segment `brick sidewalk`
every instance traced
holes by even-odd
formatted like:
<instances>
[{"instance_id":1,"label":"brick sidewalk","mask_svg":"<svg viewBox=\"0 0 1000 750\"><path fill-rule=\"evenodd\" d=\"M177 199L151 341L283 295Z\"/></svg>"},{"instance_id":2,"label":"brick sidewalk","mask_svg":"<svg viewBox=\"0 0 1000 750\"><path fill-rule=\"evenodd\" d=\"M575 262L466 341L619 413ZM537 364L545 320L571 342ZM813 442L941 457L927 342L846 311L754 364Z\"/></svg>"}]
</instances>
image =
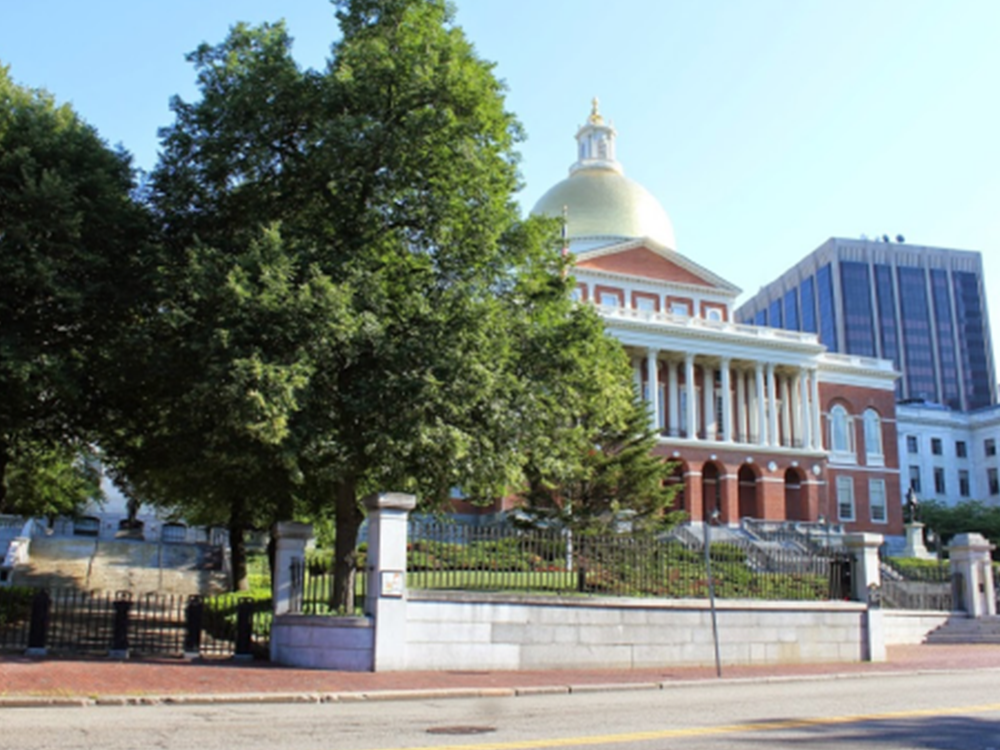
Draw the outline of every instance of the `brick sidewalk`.
<instances>
[{"instance_id":1,"label":"brick sidewalk","mask_svg":"<svg viewBox=\"0 0 1000 750\"><path fill-rule=\"evenodd\" d=\"M117 661L109 659L34 659L17 656L0 656L0 706L111 703L154 703L168 701L265 701L381 699L438 696L513 695L546 691L565 692L600 689L658 688L683 683L716 679L714 668L653 668L630 670L468 671L357 673L286 668L263 662L158 660L152 661ZM889 647L889 661L882 663L783 665L756 667L723 665L723 679L818 678L891 672L910 673L923 671L1000 669L1000 645L922 645Z\"/></svg>"}]
</instances>

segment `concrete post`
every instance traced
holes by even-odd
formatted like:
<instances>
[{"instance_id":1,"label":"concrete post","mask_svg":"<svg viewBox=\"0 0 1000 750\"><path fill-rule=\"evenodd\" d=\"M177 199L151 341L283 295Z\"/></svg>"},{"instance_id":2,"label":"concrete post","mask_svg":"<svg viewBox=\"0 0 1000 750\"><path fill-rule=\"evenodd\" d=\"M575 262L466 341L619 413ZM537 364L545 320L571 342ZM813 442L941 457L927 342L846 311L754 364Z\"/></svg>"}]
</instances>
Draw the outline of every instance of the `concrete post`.
<instances>
[{"instance_id":1,"label":"concrete post","mask_svg":"<svg viewBox=\"0 0 1000 750\"><path fill-rule=\"evenodd\" d=\"M871 595L881 584L879 550L884 540L883 535L871 533L852 533L844 535L844 542L854 561L852 578L853 598L869 605L865 614L864 633L865 642L864 657L866 661L879 662L886 660L885 630L882 611L878 605L878 601L872 601Z\"/></svg>"},{"instance_id":2,"label":"concrete post","mask_svg":"<svg viewBox=\"0 0 1000 750\"><path fill-rule=\"evenodd\" d=\"M415 508L416 499L413 495L401 493L380 493L367 496L364 501L368 514L368 570L366 611L374 620L374 638L373 671L393 671L406 669L406 567L407 521L409 512Z\"/></svg>"},{"instance_id":3,"label":"concrete post","mask_svg":"<svg viewBox=\"0 0 1000 750\"><path fill-rule=\"evenodd\" d=\"M979 618L995 615L997 611L990 551L995 548L979 533L966 533L955 536L949 546L949 551L953 585L954 609L964 610L970 618Z\"/></svg>"},{"instance_id":4,"label":"concrete post","mask_svg":"<svg viewBox=\"0 0 1000 750\"><path fill-rule=\"evenodd\" d=\"M313 527L309 524L294 522L279 522L274 527L272 532L275 540L275 568L273 572L272 593L275 616L290 613L292 586L292 561L297 559L304 563L306 543L313 537Z\"/></svg>"}]
</instances>

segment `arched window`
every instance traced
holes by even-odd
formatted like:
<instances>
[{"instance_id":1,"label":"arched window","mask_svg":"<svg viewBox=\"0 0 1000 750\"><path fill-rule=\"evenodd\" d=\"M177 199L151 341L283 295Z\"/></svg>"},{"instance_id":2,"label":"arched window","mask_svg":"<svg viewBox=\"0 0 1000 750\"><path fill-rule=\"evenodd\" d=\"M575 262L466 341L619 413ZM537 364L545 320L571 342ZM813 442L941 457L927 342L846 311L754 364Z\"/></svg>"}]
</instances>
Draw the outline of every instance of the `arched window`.
<instances>
[{"instance_id":1,"label":"arched window","mask_svg":"<svg viewBox=\"0 0 1000 750\"><path fill-rule=\"evenodd\" d=\"M838 404L831 408L829 413L830 423L830 448L833 460L846 461L855 461L852 434L852 425L851 420L845 407Z\"/></svg>"},{"instance_id":2,"label":"arched window","mask_svg":"<svg viewBox=\"0 0 1000 750\"><path fill-rule=\"evenodd\" d=\"M879 413L870 408L865 410L863 417L866 460L867 465L884 466L884 458L882 436L881 421Z\"/></svg>"}]
</instances>

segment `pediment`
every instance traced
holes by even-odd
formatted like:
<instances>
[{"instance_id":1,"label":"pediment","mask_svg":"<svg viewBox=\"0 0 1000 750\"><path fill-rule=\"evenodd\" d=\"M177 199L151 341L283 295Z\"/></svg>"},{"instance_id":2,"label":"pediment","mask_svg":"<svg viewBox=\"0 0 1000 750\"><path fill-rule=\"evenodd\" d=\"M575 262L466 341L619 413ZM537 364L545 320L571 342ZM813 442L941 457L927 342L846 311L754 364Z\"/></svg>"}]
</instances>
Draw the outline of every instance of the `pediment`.
<instances>
[{"instance_id":1,"label":"pediment","mask_svg":"<svg viewBox=\"0 0 1000 750\"><path fill-rule=\"evenodd\" d=\"M667 249L652 248L644 243L626 243L621 245L606 247L578 254L576 264L577 268L585 269L665 283L699 286L725 293L738 294L740 289L674 251Z\"/></svg>"}]
</instances>

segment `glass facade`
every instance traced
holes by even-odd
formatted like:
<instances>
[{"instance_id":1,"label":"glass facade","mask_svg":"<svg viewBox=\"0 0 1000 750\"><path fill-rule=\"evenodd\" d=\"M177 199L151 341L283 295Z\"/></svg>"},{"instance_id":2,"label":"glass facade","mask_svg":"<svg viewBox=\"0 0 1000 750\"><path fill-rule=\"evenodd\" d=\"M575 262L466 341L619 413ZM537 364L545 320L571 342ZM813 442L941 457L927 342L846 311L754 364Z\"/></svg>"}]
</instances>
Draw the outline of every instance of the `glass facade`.
<instances>
[{"instance_id":1,"label":"glass facade","mask_svg":"<svg viewBox=\"0 0 1000 750\"><path fill-rule=\"evenodd\" d=\"M800 331L797 298L797 289L791 289L784 295L783 306L783 320L785 329Z\"/></svg>"},{"instance_id":2,"label":"glass facade","mask_svg":"<svg viewBox=\"0 0 1000 750\"><path fill-rule=\"evenodd\" d=\"M911 398L922 398L933 401L937 401L934 365L934 352L931 338L930 311L926 291L925 273L922 268L898 267L897 272L901 314L900 328L904 345L905 359L904 366L907 389L907 395Z\"/></svg>"},{"instance_id":3,"label":"glass facade","mask_svg":"<svg viewBox=\"0 0 1000 750\"><path fill-rule=\"evenodd\" d=\"M828 263L818 270L816 276L819 316L819 336L820 342L827 347L829 351L834 352L840 351L837 344L836 332L837 326L831 267Z\"/></svg>"},{"instance_id":4,"label":"glass facade","mask_svg":"<svg viewBox=\"0 0 1000 750\"><path fill-rule=\"evenodd\" d=\"M993 401L987 347L985 311L976 274L968 272L953 272L953 280L955 296L957 336L959 353L968 409L974 409L990 405Z\"/></svg>"},{"instance_id":5,"label":"glass facade","mask_svg":"<svg viewBox=\"0 0 1000 750\"><path fill-rule=\"evenodd\" d=\"M938 343L938 360L941 380L942 402L950 408L960 410L962 407L957 366L955 332L950 301L947 272L940 269L932 269L930 272L935 324Z\"/></svg>"},{"instance_id":6,"label":"glass facade","mask_svg":"<svg viewBox=\"0 0 1000 750\"><path fill-rule=\"evenodd\" d=\"M753 320L753 325L764 326L767 324L767 319L766 310L762 309L757 312Z\"/></svg>"},{"instance_id":7,"label":"glass facade","mask_svg":"<svg viewBox=\"0 0 1000 750\"><path fill-rule=\"evenodd\" d=\"M871 287L868 264L864 263L844 261L840 263L843 316L845 333L845 349L848 354L872 357L876 356L874 325L871 302Z\"/></svg>"},{"instance_id":8,"label":"glass facade","mask_svg":"<svg viewBox=\"0 0 1000 750\"><path fill-rule=\"evenodd\" d=\"M770 327L777 328L783 328L782 312L781 307L781 300L778 299L771 302L768 308L767 323Z\"/></svg>"},{"instance_id":9,"label":"glass facade","mask_svg":"<svg viewBox=\"0 0 1000 750\"><path fill-rule=\"evenodd\" d=\"M815 291L815 283L813 277L807 277L799 287L801 308L801 330L805 332L818 333L816 318Z\"/></svg>"},{"instance_id":10,"label":"glass facade","mask_svg":"<svg viewBox=\"0 0 1000 750\"><path fill-rule=\"evenodd\" d=\"M898 338L896 322L895 295L893 284L891 267L884 265L874 265L874 272L876 288L877 316L882 358L891 359L898 370L900 364Z\"/></svg>"}]
</instances>

